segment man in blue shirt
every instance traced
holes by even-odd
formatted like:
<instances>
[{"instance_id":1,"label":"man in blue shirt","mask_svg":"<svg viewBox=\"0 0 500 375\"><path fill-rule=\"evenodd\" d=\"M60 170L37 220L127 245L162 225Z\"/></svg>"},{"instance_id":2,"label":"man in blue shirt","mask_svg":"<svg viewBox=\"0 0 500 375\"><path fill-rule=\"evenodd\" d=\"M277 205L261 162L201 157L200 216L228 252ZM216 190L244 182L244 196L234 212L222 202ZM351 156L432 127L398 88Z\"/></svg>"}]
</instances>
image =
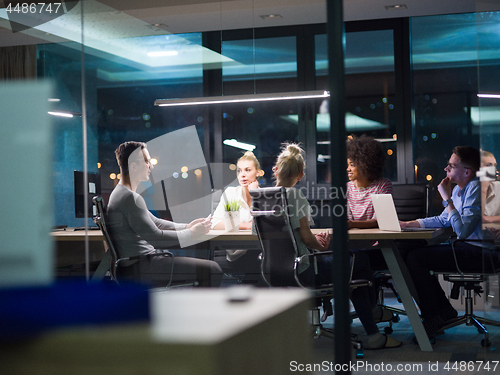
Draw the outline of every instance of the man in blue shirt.
<instances>
[{"instance_id":1,"label":"man in blue shirt","mask_svg":"<svg viewBox=\"0 0 500 375\"><path fill-rule=\"evenodd\" d=\"M451 227L459 239L482 239L481 212L481 186L476 174L480 167L480 154L478 150L472 147L462 146L456 146L445 169L447 175L437 187L443 201L444 209L440 215L401 223L401 228L422 227L434 228ZM436 277L431 275L430 271L457 271L455 259L451 245L436 245L412 250L407 257L407 265L419 297L419 306L427 334L431 337L444 326L444 322L457 317L458 313L450 304ZM482 248L480 243L455 243L454 248L458 265L463 272L477 272L485 270L483 262L483 251L489 251ZM457 184L452 190L452 183Z\"/></svg>"}]
</instances>

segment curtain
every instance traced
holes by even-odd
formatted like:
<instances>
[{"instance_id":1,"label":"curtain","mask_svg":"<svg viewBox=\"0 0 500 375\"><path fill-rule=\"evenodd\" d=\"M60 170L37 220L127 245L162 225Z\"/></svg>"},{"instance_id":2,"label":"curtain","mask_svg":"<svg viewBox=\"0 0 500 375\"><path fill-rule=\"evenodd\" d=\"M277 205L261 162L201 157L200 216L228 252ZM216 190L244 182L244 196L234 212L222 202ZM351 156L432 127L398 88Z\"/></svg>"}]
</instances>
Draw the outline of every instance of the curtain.
<instances>
[{"instance_id":1,"label":"curtain","mask_svg":"<svg viewBox=\"0 0 500 375\"><path fill-rule=\"evenodd\" d=\"M25 46L20 46L0 47L0 80L29 79L36 79L36 45L27 45Z\"/></svg>"}]
</instances>

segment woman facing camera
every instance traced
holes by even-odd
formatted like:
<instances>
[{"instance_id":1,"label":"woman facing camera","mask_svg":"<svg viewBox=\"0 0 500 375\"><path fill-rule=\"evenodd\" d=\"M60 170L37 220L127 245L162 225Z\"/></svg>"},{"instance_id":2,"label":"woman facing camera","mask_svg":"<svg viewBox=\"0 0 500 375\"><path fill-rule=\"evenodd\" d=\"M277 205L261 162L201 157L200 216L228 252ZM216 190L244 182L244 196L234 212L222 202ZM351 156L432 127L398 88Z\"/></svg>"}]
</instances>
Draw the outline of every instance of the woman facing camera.
<instances>
[{"instance_id":1,"label":"woman facing camera","mask_svg":"<svg viewBox=\"0 0 500 375\"><path fill-rule=\"evenodd\" d=\"M122 279L128 279L147 283L153 286L167 286L170 282L170 276L173 269L172 284L197 282L199 286L219 286L222 278L222 272L217 263L208 260L184 257L165 257L160 254L152 255L157 253L153 244L161 248L177 245L179 241L186 240L205 234L209 231L211 224L210 220L202 219L197 219L188 224L175 223L157 218L148 210L145 202L141 195L137 193L137 188L140 182L149 180L149 176L153 167L148 149L145 143L130 141L120 145L115 152L121 175L120 181L111 193L107 209L108 230L115 244L119 258L148 255L137 260L123 261L117 269L117 278Z\"/></svg>"},{"instance_id":2,"label":"woman facing camera","mask_svg":"<svg viewBox=\"0 0 500 375\"><path fill-rule=\"evenodd\" d=\"M237 160L237 177L239 184L237 187L227 187L223 193L220 201L213 215L213 229L222 230L226 229L224 222L224 207L227 202L234 201L238 202L240 207L239 212L240 217L239 230L252 230L252 218L251 214L252 200L248 190L260 187L257 179L261 174L260 164L253 152L247 151ZM241 283L250 283L259 286L265 286L265 282L262 280L260 267L261 261L259 258L261 251L260 246L254 249L220 250L216 250L214 254L214 259L221 267L224 272L230 274L237 274Z\"/></svg>"},{"instance_id":3,"label":"woman facing camera","mask_svg":"<svg viewBox=\"0 0 500 375\"><path fill-rule=\"evenodd\" d=\"M382 177L383 170L385 159L385 153L381 143L369 136L363 135L348 140L346 144L347 158L347 174L349 181L347 184L347 208L348 224L349 228L371 228L378 227L373 206L370 196L372 194L392 194L392 184L390 180Z\"/></svg>"},{"instance_id":4,"label":"woman facing camera","mask_svg":"<svg viewBox=\"0 0 500 375\"><path fill-rule=\"evenodd\" d=\"M227 202L232 201L237 201L240 206L240 219L239 230L250 230L252 227L252 219L251 212L252 200L248 190L260 187L257 178L262 174L259 161L251 151L247 151L237 160L237 178L240 186L235 187L227 187L223 193L220 201L213 215L212 228L220 230L225 229L224 219L224 207Z\"/></svg>"}]
</instances>

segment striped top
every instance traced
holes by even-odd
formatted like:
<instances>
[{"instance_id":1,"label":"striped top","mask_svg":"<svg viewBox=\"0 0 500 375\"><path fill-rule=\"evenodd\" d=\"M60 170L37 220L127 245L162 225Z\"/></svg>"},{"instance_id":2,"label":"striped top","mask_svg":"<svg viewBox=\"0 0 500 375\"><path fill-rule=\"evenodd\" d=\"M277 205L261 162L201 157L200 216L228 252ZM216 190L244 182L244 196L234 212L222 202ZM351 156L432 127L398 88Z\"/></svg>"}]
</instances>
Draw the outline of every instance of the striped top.
<instances>
[{"instance_id":1,"label":"striped top","mask_svg":"<svg viewBox=\"0 0 500 375\"><path fill-rule=\"evenodd\" d=\"M368 220L376 218L370 195L373 194L392 194L392 184L390 180L385 178L381 178L372 182L368 187L358 189L352 180L347 183L347 207L348 205L347 215L349 220L357 221Z\"/></svg>"}]
</instances>

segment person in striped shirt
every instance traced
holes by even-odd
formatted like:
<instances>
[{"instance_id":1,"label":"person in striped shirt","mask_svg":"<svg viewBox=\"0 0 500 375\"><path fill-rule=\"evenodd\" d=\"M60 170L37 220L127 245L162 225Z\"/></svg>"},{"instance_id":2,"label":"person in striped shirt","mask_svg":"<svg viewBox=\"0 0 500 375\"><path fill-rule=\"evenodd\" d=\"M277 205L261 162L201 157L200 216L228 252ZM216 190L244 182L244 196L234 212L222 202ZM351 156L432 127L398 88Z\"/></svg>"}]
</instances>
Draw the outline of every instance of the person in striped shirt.
<instances>
[{"instance_id":1,"label":"person in striped shirt","mask_svg":"<svg viewBox=\"0 0 500 375\"><path fill-rule=\"evenodd\" d=\"M349 228L373 228L378 226L370 196L372 194L392 194L392 184L390 180L382 177L385 160L385 153L381 143L373 138L365 135L361 135L363 136L350 138L346 143L347 157L347 174L349 181L347 184L347 208L348 224Z\"/></svg>"},{"instance_id":2,"label":"person in striped shirt","mask_svg":"<svg viewBox=\"0 0 500 375\"><path fill-rule=\"evenodd\" d=\"M359 137L351 137L346 141L347 161L347 175L349 180L347 184L347 215L349 228L374 228L378 226L370 194L392 194L392 184L390 180L382 177L385 160L385 154L382 144L372 137L363 135ZM360 259L364 259L367 264L367 269L371 272L370 276L364 276L374 282L372 269L386 270L387 266L379 248L371 249L354 249L350 250ZM393 317L393 313L378 305L374 288L370 288L367 292L372 305L372 312L376 323L390 321Z\"/></svg>"}]
</instances>

